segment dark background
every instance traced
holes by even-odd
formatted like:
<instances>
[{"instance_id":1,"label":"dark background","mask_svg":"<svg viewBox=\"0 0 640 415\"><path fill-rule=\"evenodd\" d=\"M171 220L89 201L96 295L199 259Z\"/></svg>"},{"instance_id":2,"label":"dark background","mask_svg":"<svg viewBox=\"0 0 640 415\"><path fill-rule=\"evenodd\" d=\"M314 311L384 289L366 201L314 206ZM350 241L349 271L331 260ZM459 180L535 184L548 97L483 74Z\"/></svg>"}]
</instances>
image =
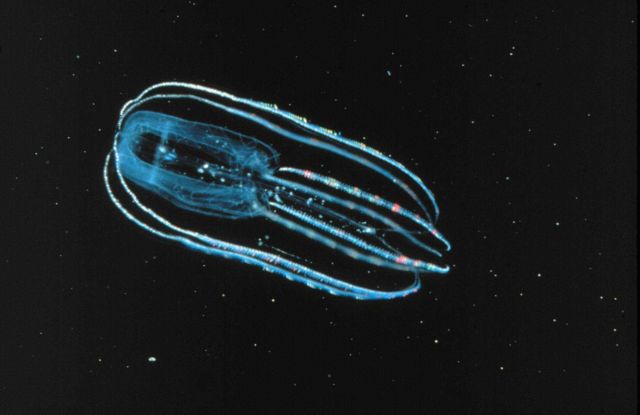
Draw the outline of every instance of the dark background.
<instances>
[{"instance_id":1,"label":"dark background","mask_svg":"<svg viewBox=\"0 0 640 415\"><path fill-rule=\"evenodd\" d=\"M636 294L636 81L637 11L635 2L389 2L211 2L199 0L138 2L1 2L0 11L1 180L3 185L0 326L0 412L4 414L61 413L254 413L371 414L375 413L502 414L631 414L636 406L637 299ZM101 180L102 161L109 148L119 107L149 84L172 79L200 83L280 105L348 136L368 136L368 143L404 162L420 161L414 171L434 189L443 212L439 227L455 246L447 259L454 268L446 278L425 276L423 290L401 301L362 302L332 297L250 267L201 255L156 239L127 222L107 199Z\"/></svg>"}]
</instances>

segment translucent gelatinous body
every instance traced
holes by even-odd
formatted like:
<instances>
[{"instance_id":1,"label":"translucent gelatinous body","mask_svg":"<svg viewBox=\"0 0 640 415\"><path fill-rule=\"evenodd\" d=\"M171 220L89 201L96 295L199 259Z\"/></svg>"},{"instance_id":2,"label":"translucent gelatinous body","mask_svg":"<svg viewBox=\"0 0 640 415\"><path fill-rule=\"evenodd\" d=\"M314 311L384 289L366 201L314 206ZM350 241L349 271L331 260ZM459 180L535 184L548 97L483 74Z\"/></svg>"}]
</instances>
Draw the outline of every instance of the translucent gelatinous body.
<instances>
[{"instance_id":1,"label":"translucent gelatinous body","mask_svg":"<svg viewBox=\"0 0 640 415\"><path fill-rule=\"evenodd\" d=\"M276 156L273 150L259 141L220 127L185 120L164 114L146 111L137 111L128 118L121 133L117 149L122 173L138 185L158 194L185 209L204 214L223 217L236 218L255 215L260 205L253 176L269 174L272 170L270 164Z\"/></svg>"},{"instance_id":2,"label":"translucent gelatinous body","mask_svg":"<svg viewBox=\"0 0 640 415\"><path fill-rule=\"evenodd\" d=\"M333 294L362 299L390 299L406 295L419 290L421 273L446 273L449 268L430 261L442 257L441 250L450 250L450 244L433 225L440 213L433 194L415 174L393 159L370 147L313 124L274 105L242 98L214 89L192 84L169 82L152 86L126 104L121 111L112 148L105 161L104 181L111 200L129 220L157 236L178 242L194 250L259 266L268 271ZM256 247L231 243L204 233L178 225L144 203L130 183L170 202L178 208L207 217L229 220L263 219L363 264L414 275L413 282L406 287L388 290L348 282L344 279L318 271L301 260L292 260L280 254ZM201 104L223 115L218 123L201 122L145 109L153 103L176 101ZM312 164L316 156L304 160L303 155L314 151L336 160L337 169L346 172L346 177L334 177L326 173L295 165L281 165L279 154L292 143L289 151L301 155L290 157L293 162ZM407 198L401 203L349 181L357 168L365 169L365 177L374 176L384 180L386 191ZM116 182L133 207L127 207L113 189ZM296 258L304 258L306 252L299 252Z\"/></svg>"}]
</instances>

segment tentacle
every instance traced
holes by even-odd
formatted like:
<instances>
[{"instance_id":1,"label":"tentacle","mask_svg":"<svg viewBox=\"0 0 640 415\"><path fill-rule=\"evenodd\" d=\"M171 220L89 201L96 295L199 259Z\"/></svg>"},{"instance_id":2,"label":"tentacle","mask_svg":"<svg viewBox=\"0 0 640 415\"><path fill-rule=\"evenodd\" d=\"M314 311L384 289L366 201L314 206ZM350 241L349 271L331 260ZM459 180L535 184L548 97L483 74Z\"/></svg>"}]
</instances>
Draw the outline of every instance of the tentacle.
<instances>
[{"instance_id":1,"label":"tentacle","mask_svg":"<svg viewBox=\"0 0 640 415\"><path fill-rule=\"evenodd\" d=\"M344 200L322 191L308 186L272 175L267 175L262 177L263 180L284 186L307 194L311 196L317 196L327 201L351 210L355 210L367 216L383 223L393 229L408 240L423 249L439 257L443 256L439 251L432 247L423 243L416 238L408 231L394 221L383 215L373 210L354 201Z\"/></svg>"},{"instance_id":2,"label":"tentacle","mask_svg":"<svg viewBox=\"0 0 640 415\"><path fill-rule=\"evenodd\" d=\"M282 224L291 229L304 234L308 237L323 243L331 248L338 249L355 259L365 261L377 266L383 266L394 269L403 270L414 270L420 272L446 273L449 267L443 267L427 262L394 253L368 243L360 238L297 210L276 202L269 202L270 206L288 214L301 221L334 237L350 243L363 251L369 252L374 255L368 255L346 246L334 240L321 235L316 232L273 214L265 214L268 218Z\"/></svg>"},{"instance_id":3,"label":"tentacle","mask_svg":"<svg viewBox=\"0 0 640 415\"><path fill-rule=\"evenodd\" d=\"M379 196L362 190L355 186L349 185L334 178L310 171L289 167L279 167L278 172L290 173L313 182L317 182L347 194L359 199L364 200L412 221L425 229L446 246L447 251L451 250L451 246L447 239L436 229L432 223L426 221L419 215L407 209L396 203L387 200Z\"/></svg>"},{"instance_id":4,"label":"tentacle","mask_svg":"<svg viewBox=\"0 0 640 415\"><path fill-rule=\"evenodd\" d=\"M391 251L399 254L401 250L393 247L380 236L380 231L389 232L397 232L392 228L381 228L362 223L355 220L326 206L322 203L313 202L313 197L306 196L304 197L292 192L285 192L279 195L281 199L291 201L299 206L305 206L322 215L344 224L353 228L360 234L365 234L369 237L376 239L381 244L385 246Z\"/></svg>"}]
</instances>

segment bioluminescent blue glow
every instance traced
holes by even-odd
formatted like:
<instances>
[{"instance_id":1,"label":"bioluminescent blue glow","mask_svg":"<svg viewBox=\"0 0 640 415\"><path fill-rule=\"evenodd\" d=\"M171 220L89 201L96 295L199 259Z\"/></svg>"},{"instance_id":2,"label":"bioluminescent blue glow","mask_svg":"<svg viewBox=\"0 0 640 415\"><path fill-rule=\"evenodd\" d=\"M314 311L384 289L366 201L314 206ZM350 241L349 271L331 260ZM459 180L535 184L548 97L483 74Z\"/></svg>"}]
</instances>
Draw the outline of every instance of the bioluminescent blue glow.
<instances>
[{"instance_id":1,"label":"bioluminescent blue glow","mask_svg":"<svg viewBox=\"0 0 640 415\"><path fill-rule=\"evenodd\" d=\"M349 139L271 104L243 98L218 90L190 83L166 82L151 86L123 106L120 112L113 144L105 160L103 175L109 197L126 218L141 228L159 237L180 243L193 250L258 266L267 271L336 295L362 299L391 299L404 296L419 290L423 273L447 273L450 267L430 261L441 258L441 250L450 251L450 244L435 227L439 209L434 196L420 178L394 159L360 142ZM232 221L259 220L277 225L367 266L412 274L413 280L408 286L389 290L349 282L337 271L329 275L316 269L305 260L294 260L262 248L225 241L231 239L179 225L150 206L141 195L141 191L163 198L179 209L201 216ZM387 186L410 201L410 206L381 195L373 189L350 182L350 177L332 177L329 172L314 170L305 165L280 166L278 143L295 143L297 152L317 151L334 159L342 166L365 169L368 176L381 178ZM228 118L228 122L204 122L148 109L154 103L184 102L202 105ZM387 236L392 235L411 247L411 254L402 252ZM305 252L297 252L295 258L305 258ZM229 125L245 126L247 131ZM273 137L269 142L261 137Z\"/></svg>"}]
</instances>

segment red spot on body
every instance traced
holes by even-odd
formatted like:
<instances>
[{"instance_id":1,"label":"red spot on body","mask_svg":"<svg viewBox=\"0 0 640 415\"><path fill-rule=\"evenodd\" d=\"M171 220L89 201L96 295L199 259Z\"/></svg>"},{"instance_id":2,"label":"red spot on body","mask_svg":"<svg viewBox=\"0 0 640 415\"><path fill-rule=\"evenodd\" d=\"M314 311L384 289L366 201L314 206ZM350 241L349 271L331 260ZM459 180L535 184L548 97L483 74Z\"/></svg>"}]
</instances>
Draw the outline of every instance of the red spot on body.
<instances>
[{"instance_id":1,"label":"red spot on body","mask_svg":"<svg viewBox=\"0 0 640 415\"><path fill-rule=\"evenodd\" d=\"M406 264L408 259L406 256L398 256L397 258L396 256L395 262L401 264Z\"/></svg>"},{"instance_id":2,"label":"red spot on body","mask_svg":"<svg viewBox=\"0 0 640 415\"><path fill-rule=\"evenodd\" d=\"M401 208L399 204L395 203L394 203L391 208L392 211L396 213L400 211Z\"/></svg>"}]
</instances>

